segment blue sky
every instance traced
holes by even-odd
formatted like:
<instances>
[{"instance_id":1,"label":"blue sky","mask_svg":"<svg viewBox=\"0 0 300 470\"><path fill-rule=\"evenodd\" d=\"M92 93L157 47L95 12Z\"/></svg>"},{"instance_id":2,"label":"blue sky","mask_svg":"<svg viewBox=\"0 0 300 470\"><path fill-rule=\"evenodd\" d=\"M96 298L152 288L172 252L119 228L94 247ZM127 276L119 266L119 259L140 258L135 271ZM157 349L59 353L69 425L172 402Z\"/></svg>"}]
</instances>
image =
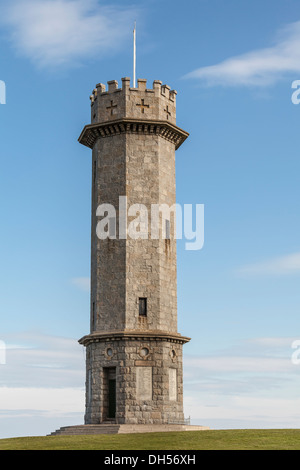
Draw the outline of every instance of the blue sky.
<instances>
[{"instance_id":1,"label":"blue sky","mask_svg":"<svg viewBox=\"0 0 300 470\"><path fill-rule=\"evenodd\" d=\"M300 106L292 103L292 83L300 78L300 19L297 0L189 0L185 5L176 0L120 1L102 2L94 0L0 0L0 79L6 83L6 105L0 104L1 205L0 338L6 345L6 364L0 364L0 437L47 434L59 426L82 423L84 411L84 352L76 341L89 331L90 208L91 174L91 152L76 141L90 118L90 94L96 84L132 76L132 28L137 19L137 76L148 80L149 88L157 78L177 90L177 124L190 133L190 137L176 153L177 201L181 204L205 204L205 242L202 251L186 251L183 241L178 240L178 330L193 340L184 347L185 414L195 423L217 428L300 427L300 410L298 394L300 365L292 362L293 342L300 338L299 308L300 248L299 150L298 145Z\"/></svg>"}]
</instances>

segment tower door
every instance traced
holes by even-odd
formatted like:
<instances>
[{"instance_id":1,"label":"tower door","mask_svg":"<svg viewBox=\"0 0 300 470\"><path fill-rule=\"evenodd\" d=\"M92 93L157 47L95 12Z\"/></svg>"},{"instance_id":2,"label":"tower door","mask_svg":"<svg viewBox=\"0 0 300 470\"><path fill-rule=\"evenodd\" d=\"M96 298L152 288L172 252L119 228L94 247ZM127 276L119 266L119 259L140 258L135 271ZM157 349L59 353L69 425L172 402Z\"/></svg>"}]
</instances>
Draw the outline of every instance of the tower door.
<instances>
[{"instance_id":1,"label":"tower door","mask_svg":"<svg viewBox=\"0 0 300 470\"><path fill-rule=\"evenodd\" d=\"M103 405L103 420L110 419L114 419L116 415L116 367L111 367L109 368L104 368L104 382Z\"/></svg>"},{"instance_id":2,"label":"tower door","mask_svg":"<svg viewBox=\"0 0 300 470\"><path fill-rule=\"evenodd\" d=\"M109 379L109 393L108 414L108 418L115 418L116 410L116 379Z\"/></svg>"}]
</instances>

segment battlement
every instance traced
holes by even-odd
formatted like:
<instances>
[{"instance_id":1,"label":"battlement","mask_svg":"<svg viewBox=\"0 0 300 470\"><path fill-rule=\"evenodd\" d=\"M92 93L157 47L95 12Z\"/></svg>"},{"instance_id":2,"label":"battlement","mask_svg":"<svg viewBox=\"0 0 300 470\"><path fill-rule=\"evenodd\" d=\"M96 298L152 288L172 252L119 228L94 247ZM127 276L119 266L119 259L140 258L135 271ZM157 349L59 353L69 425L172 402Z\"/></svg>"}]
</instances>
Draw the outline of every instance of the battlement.
<instances>
[{"instance_id":1,"label":"battlement","mask_svg":"<svg viewBox=\"0 0 300 470\"><path fill-rule=\"evenodd\" d=\"M147 89L147 79L138 79L137 81L138 85L137 88L130 88L130 78L126 77L122 79L122 88L118 88L118 81L114 80L107 82L108 90L106 90L106 85L101 83L97 84L90 97L92 104L93 104L98 95L118 92L127 91L134 91L132 92L140 91L159 94L169 99L173 102L176 100L177 90L171 90L171 87L167 85L163 85L161 81L157 80L154 80L152 89Z\"/></svg>"},{"instance_id":2,"label":"battlement","mask_svg":"<svg viewBox=\"0 0 300 470\"><path fill-rule=\"evenodd\" d=\"M116 119L127 118L157 120L168 121L173 124L176 124L176 98L177 92L167 85L158 80L154 80L152 88L147 88L147 79L138 79L136 88L130 87L130 78L126 77L122 79L122 87L119 88L117 80L108 81L107 86L101 83L97 84L90 97L91 103L91 122L93 123L110 121Z\"/></svg>"}]
</instances>

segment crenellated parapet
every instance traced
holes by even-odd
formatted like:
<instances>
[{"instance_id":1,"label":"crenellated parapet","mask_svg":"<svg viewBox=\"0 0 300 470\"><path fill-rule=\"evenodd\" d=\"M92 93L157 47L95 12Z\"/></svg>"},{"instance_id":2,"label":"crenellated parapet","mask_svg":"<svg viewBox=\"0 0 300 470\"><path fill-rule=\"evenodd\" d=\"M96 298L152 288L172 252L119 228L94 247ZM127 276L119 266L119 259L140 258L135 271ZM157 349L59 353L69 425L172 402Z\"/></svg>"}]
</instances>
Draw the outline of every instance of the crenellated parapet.
<instances>
[{"instance_id":1,"label":"crenellated parapet","mask_svg":"<svg viewBox=\"0 0 300 470\"><path fill-rule=\"evenodd\" d=\"M114 80L107 82L108 87L101 83L97 85L90 97L91 103L91 124L86 126L83 130L79 138L79 142L91 148L92 148L98 138L103 138L114 135L116 133L135 133L156 134L174 143L176 150L182 144L189 134L176 126L176 98L177 92L167 85L163 85L161 81L154 80L152 88L147 88L147 80L143 79L137 79L138 86L135 88L130 88L130 78L126 77L122 79L122 87L119 89L118 82Z\"/></svg>"},{"instance_id":2,"label":"crenellated parapet","mask_svg":"<svg viewBox=\"0 0 300 470\"><path fill-rule=\"evenodd\" d=\"M177 92L173 90L167 85L163 85L161 81L155 80L152 88L147 88L147 80L141 79L136 80L138 84L137 88L130 88L130 77L122 78L122 87L118 88L118 82L115 80L107 82L108 88L102 83L97 85L90 97L91 101L91 123L110 121L114 119L129 118L143 119L164 120L171 122L172 124L176 124L176 98Z\"/></svg>"}]
</instances>

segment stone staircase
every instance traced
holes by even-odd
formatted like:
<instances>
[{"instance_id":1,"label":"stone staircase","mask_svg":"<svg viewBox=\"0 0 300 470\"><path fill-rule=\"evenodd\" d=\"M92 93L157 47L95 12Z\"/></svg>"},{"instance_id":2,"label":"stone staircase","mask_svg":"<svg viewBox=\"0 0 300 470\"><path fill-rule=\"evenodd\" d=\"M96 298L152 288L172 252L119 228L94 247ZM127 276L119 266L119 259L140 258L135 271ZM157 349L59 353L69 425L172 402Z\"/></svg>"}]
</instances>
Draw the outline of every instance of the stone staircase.
<instances>
[{"instance_id":1,"label":"stone staircase","mask_svg":"<svg viewBox=\"0 0 300 470\"><path fill-rule=\"evenodd\" d=\"M193 425L167 424L163 425L147 424L143 425L129 424L117 424L108 422L96 425L95 424L68 426L62 427L49 435L49 436L68 435L87 435L110 434L120 434L158 432L187 431L201 431L208 430L208 427Z\"/></svg>"},{"instance_id":2,"label":"stone staircase","mask_svg":"<svg viewBox=\"0 0 300 470\"><path fill-rule=\"evenodd\" d=\"M107 423L99 425L80 425L68 426L62 427L54 432L51 433L50 436L59 435L84 435L84 434L88 435L93 434L91 435L100 434L117 434L119 429L120 425Z\"/></svg>"}]
</instances>

